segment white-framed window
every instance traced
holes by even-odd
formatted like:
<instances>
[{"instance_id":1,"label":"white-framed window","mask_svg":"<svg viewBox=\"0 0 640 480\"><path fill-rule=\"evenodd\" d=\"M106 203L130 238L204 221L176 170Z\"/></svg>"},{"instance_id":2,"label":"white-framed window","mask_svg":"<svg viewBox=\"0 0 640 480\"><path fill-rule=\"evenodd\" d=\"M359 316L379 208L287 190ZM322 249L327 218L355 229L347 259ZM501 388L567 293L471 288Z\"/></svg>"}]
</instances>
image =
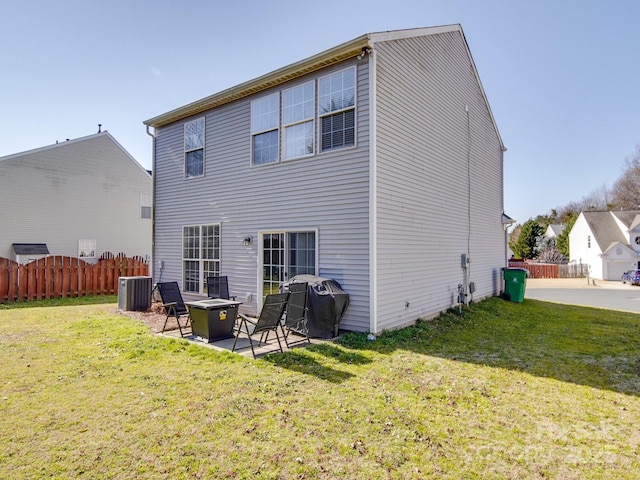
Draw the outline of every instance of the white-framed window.
<instances>
[{"instance_id":1,"label":"white-framed window","mask_svg":"<svg viewBox=\"0 0 640 480\"><path fill-rule=\"evenodd\" d=\"M260 165L278 162L279 158L279 135L280 113L280 93L275 93L251 102L251 123L252 145L252 161L253 165Z\"/></svg>"},{"instance_id":2,"label":"white-framed window","mask_svg":"<svg viewBox=\"0 0 640 480\"><path fill-rule=\"evenodd\" d=\"M284 140L284 159L300 157L314 154L314 127L315 105L315 83L311 81L300 85L284 90L282 96L282 100Z\"/></svg>"},{"instance_id":3,"label":"white-framed window","mask_svg":"<svg viewBox=\"0 0 640 480\"><path fill-rule=\"evenodd\" d=\"M185 123L184 130L185 171L185 178L204 176L204 151L205 129L205 120L204 117L193 121Z\"/></svg>"},{"instance_id":4,"label":"white-framed window","mask_svg":"<svg viewBox=\"0 0 640 480\"><path fill-rule=\"evenodd\" d=\"M195 225L183 226L183 290L187 292L202 294L206 286L206 276L219 276L220 272L220 224L210 224L208 225Z\"/></svg>"},{"instance_id":5,"label":"white-framed window","mask_svg":"<svg viewBox=\"0 0 640 480\"><path fill-rule=\"evenodd\" d=\"M293 230L282 230L258 232L260 239L261 268L262 272L261 287L263 297L270 293L278 293L282 284L294 276L303 274L318 275L318 247L317 243L318 235L317 229L297 229Z\"/></svg>"},{"instance_id":6,"label":"white-framed window","mask_svg":"<svg viewBox=\"0 0 640 480\"><path fill-rule=\"evenodd\" d=\"M78 258L96 258L96 239L78 239Z\"/></svg>"},{"instance_id":7,"label":"white-framed window","mask_svg":"<svg viewBox=\"0 0 640 480\"><path fill-rule=\"evenodd\" d=\"M321 77L251 101L251 133L252 165L261 165L280 162L281 156L284 160L309 156L331 150L355 145L356 119L356 67L349 67ZM279 144L281 135L283 145L282 152Z\"/></svg>"},{"instance_id":8,"label":"white-framed window","mask_svg":"<svg viewBox=\"0 0 640 480\"><path fill-rule=\"evenodd\" d=\"M355 66L329 74L319 79L318 112L320 127L320 150L324 151L355 145L355 104L356 82L356 71Z\"/></svg>"},{"instance_id":9,"label":"white-framed window","mask_svg":"<svg viewBox=\"0 0 640 480\"><path fill-rule=\"evenodd\" d=\"M140 218L145 219L152 219L152 205L151 194L140 192Z\"/></svg>"}]
</instances>

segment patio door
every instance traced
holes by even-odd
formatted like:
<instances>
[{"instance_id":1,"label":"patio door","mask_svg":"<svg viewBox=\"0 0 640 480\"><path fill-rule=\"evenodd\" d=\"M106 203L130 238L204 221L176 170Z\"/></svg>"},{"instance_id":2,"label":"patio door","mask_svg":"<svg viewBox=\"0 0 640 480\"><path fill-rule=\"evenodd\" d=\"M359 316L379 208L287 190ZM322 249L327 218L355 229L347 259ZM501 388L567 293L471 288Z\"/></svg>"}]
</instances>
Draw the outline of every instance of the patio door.
<instances>
[{"instance_id":1,"label":"patio door","mask_svg":"<svg viewBox=\"0 0 640 480\"><path fill-rule=\"evenodd\" d=\"M262 297L272 293L279 293L281 285L296 275L305 274L317 275L317 231L280 231L278 232L267 232L261 233L262 263Z\"/></svg>"}]
</instances>

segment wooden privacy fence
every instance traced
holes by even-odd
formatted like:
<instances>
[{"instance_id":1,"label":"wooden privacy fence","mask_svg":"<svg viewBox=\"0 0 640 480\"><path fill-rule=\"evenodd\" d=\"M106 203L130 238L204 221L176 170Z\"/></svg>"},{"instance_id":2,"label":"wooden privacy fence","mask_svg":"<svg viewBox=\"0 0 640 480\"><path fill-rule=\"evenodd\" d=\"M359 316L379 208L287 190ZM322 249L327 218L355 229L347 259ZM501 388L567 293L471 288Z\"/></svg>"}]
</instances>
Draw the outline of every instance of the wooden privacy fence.
<instances>
[{"instance_id":1,"label":"wooden privacy fence","mask_svg":"<svg viewBox=\"0 0 640 480\"><path fill-rule=\"evenodd\" d=\"M115 256L106 253L96 264L90 264L77 258L64 256L51 256L39 259L23 265L12 260L0 257L0 303L93 295L106 295L118 293L118 277L123 276L148 276L148 265L145 260L140 257L127 257L122 254Z\"/></svg>"},{"instance_id":2,"label":"wooden privacy fence","mask_svg":"<svg viewBox=\"0 0 640 480\"><path fill-rule=\"evenodd\" d=\"M528 278L558 278L558 264L538 264L523 262L519 262L509 261L509 268L523 268L528 270L529 272Z\"/></svg>"},{"instance_id":3,"label":"wooden privacy fence","mask_svg":"<svg viewBox=\"0 0 640 480\"><path fill-rule=\"evenodd\" d=\"M588 272L588 264L578 264L574 263L568 264L553 264L535 263L519 261L509 260L508 264L510 268L523 268L529 270L529 278L576 278L585 277Z\"/></svg>"}]
</instances>

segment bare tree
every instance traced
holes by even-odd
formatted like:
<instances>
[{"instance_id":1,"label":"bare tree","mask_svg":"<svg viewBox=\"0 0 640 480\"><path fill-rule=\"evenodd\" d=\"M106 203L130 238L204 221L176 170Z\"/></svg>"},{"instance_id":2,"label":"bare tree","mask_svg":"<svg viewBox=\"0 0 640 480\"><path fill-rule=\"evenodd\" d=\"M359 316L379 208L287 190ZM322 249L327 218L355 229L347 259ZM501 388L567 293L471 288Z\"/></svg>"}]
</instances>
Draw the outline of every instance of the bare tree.
<instances>
[{"instance_id":1,"label":"bare tree","mask_svg":"<svg viewBox=\"0 0 640 480\"><path fill-rule=\"evenodd\" d=\"M634 153L625 159L625 168L621 176L616 182L612 188L613 202L618 209L636 210L640 208L640 145L637 145Z\"/></svg>"},{"instance_id":2,"label":"bare tree","mask_svg":"<svg viewBox=\"0 0 640 480\"><path fill-rule=\"evenodd\" d=\"M554 244L543 244L543 245L538 254L536 261L542 263L548 263L560 264L568 262L566 256L561 253Z\"/></svg>"},{"instance_id":3,"label":"bare tree","mask_svg":"<svg viewBox=\"0 0 640 480\"><path fill-rule=\"evenodd\" d=\"M611 210L612 206L612 193L604 184L599 188L594 190L587 195L583 197L580 203L582 206L582 210L601 211Z\"/></svg>"},{"instance_id":4,"label":"bare tree","mask_svg":"<svg viewBox=\"0 0 640 480\"><path fill-rule=\"evenodd\" d=\"M616 207L612 190L609 190L604 183L601 187L584 196L580 201L570 201L567 205L551 210L555 217L555 221L558 223L566 224L567 220L576 216L583 211L606 211L614 209Z\"/></svg>"}]
</instances>

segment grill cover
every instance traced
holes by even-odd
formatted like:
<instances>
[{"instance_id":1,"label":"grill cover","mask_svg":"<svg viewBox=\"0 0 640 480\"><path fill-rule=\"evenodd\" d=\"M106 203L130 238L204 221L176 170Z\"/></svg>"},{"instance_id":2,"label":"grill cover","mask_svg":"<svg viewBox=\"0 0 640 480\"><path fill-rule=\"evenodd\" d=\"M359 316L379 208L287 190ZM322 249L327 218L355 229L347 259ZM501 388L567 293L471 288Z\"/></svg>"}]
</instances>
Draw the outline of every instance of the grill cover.
<instances>
[{"instance_id":1,"label":"grill cover","mask_svg":"<svg viewBox=\"0 0 640 480\"><path fill-rule=\"evenodd\" d=\"M288 291L288 285L292 283L308 283L307 313L309 336L316 338L332 338L338 335L340 321L344 314L349 304L349 295L344 291L339 283L335 280L311 275L298 275L293 277L283 286L284 291Z\"/></svg>"}]
</instances>

